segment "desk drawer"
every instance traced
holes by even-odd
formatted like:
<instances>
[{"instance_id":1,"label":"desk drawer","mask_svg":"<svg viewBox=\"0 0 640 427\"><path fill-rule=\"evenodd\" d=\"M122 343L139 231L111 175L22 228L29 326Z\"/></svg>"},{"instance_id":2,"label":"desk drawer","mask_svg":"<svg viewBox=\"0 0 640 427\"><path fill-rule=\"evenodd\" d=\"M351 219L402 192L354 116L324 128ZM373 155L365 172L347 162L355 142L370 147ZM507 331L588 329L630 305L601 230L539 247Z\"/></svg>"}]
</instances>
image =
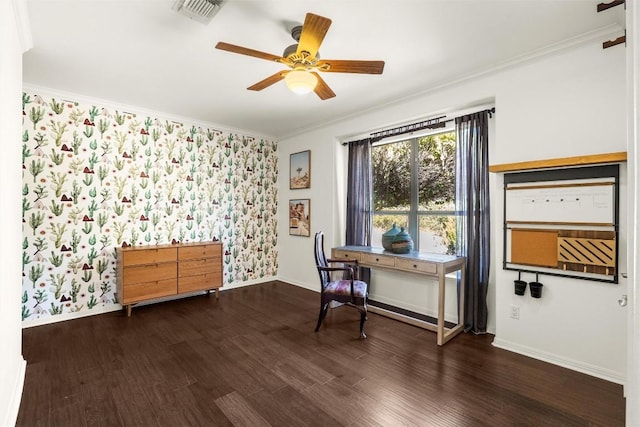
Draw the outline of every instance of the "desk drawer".
<instances>
[{"instance_id":1,"label":"desk drawer","mask_svg":"<svg viewBox=\"0 0 640 427\"><path fill-rule=\"evenodd\" d=\"M357 252L346 251L342 250L332 250L332 254L331 258L334 259L343 259L356 260L361 261L361 254Z\"/></svg>"},{"instance_id":2,"label":"desk drawer","mask_svg":"<svg viewBox=\"0 0 640 427\"><path fill-rule=\"evenodd\" d=\"M389 257L376 254L362 254L362 263L374 266L377 265L385 267L395 267L395 261L393 257Z\"/></svg>"},{"instance_id":3,"label":"desk drawer","mask_svg":"<svg viewBox=\"0 0 640 427\"><path fill-rule=\"evenodd\" d=\"M431 274L437 274L437 265L433 263L422 261L407 259L398 258L396 261L396 267L400 269L422 273Z\"/></svg>"}]
</instances>

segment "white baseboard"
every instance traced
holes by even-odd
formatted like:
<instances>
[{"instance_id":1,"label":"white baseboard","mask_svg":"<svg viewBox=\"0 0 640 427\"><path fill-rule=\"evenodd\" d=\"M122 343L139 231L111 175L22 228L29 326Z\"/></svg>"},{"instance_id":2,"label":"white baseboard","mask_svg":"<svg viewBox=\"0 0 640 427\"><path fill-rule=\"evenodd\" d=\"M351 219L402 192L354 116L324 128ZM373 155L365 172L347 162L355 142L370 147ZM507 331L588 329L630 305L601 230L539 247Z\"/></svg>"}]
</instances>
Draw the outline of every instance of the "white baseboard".
<instances>
[{"instance_id":1,"label":"white baseboard","mask_svg":"<svg viewBox=\"0 0 640 427\"><path fill-rule=\"evenodd\" d=\"M233 289L243 287L259 284L276 280L280 280L275 276L271 276L269 277L265 277L249 281L241 282L234 282L229 284L225 284L220 290L222 292Z\"/></svg>"},{"instance_id":2,"label":"white baseboard","mask_svg":"<svg viewBox=\"0 0 640 427\"><path fill-rule=\"evenodd\" d=\"M94 309L76 313L65 313L53 316L46 316L41 318L31 319L27 319L22 322L22 329L44 325L96 315L122 310L124 308L119 304L112 304L107 306L95 307ZM278 280L275 276L250 281L242 282L235 282L230 284L226 284L219 290L222 292L232 289ZM135 304L139 307L146 305L184 298L203 293L204 292L196 292L192 293L160 298L142 302Z\"/></svg>"},{"instance_id":3,"label":"white baseboard","mask_svg":"<svg viewBox=\"0 0 640 427\"><path fill-rule=\"evenodd\" d=\"M278 276L277 280L284 282L310 290L320 293L320 286L319 281L316 280L316 281L312 283L308 283L300 282L296 280L287 278L286 277ZM313 277L317 279L317 276Z\"/></svg>"},{"instance_id":4,"label":"white baseboard","mask_svg":"<svg viewBox=\"0 0 640 427\"><path fill-rule=\"evenodd\" d=\"M492 343L493 346L520 354L536 359L566 368L618 384L624 385L625 381L625 377L623 373L610 370L578 361L557 356L557 355L501 339L496 337Z\"/></svg>"},{"instance_id":5,"label":"white baseboard","mask_svg":"<svg viewBox=\"0 0 640 427\"><path fill-rule=\"evenodd\" d=\"M9 395L10 399L7 406L6 419L0 421L0 426L15 426L19 411L23 390L26 371L26 361L20 356L19 369L16 375L12 390Z\"/></svg>"},{"instance_id":6,"label":"white baseboard","mask_svg":"<svg viewBox=\"0 0 640 427\"><path fill-rule=\"evenodd\" d=\"M60 322L90 316L111 312L121 310L122 306L118 304L112 304L104 306L96 307L90 310L86 310L79 312L63 313L59 315L46 316L41 318L31 319L27 319L22 322L22 329Z\"/></svg>"}]
</instances>

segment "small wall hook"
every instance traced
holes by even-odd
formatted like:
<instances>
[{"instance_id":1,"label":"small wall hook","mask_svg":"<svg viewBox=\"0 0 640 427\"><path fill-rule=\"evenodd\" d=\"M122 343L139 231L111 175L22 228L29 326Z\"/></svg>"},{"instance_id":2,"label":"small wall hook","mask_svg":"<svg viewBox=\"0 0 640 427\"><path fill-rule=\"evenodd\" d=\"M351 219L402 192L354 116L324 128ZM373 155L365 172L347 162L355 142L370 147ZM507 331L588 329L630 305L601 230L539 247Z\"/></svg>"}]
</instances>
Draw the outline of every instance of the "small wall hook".
<instances>
[{"instance_id":1,"label":"small wall hook","mask_svg":"<svg viewBox=\"0 0 640 427\"><path fill-rule=\"evenodd\" d=\"M621 298L621 299L618 300L618 304L622 307L628 306L627 305L627 295L625 294L623 294Z\"/></svg>"}]
</instances>

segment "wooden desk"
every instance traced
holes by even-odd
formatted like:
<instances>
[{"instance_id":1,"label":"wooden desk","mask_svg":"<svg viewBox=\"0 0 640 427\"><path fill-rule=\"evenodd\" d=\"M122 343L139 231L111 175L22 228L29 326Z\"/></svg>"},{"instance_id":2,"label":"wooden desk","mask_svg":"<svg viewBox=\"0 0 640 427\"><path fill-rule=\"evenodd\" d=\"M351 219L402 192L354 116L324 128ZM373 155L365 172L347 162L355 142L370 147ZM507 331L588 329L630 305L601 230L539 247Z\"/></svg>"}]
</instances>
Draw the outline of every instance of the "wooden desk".
<instances>
[{"instance_id":1,"label":"wooden desk","mask_svg":"<svg viewBox=\"0 0 640 427\"><path fill-rule=\"evenodd\" d=\"M437 343L440 347L464 329L464 295L466 258L457 256L412 252L408 254L395 254L378 247L354 246L343 246L331 249L331 259L357 259L360 266L378 269L410 272L436 278L438 279L438 301L437 320L435 324L398 313L393 311L371 305L367 308L372 312L396 319L437 333ZM445 275L457 271L461 271L461 282L460 297L458 301L458 323L452 328L446 327L444 318L445 300Z\"/></svg>"}]
</instances>

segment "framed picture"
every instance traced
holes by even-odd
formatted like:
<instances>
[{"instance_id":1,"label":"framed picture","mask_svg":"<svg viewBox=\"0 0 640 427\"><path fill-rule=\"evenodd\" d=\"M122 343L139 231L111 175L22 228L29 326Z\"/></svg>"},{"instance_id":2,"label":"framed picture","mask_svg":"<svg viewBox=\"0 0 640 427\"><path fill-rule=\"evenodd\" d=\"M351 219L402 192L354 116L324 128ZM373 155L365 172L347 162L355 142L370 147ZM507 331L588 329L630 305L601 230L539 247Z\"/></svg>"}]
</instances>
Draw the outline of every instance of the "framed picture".
<instances>
[{"instance_id":1,"label":"framed picture","mask_svg":"<svg viewBox=\"0 0 640 427\"><path fill-rule=\"evenodd\" d=\"M290 157L290 189L301 189L310 188L310 154L311 156L310 150L300 152L291 154Z\"/></svg>"},{"instance_id":2,"label":"framed picture","mask_svg":"<svg viewBox=\"0 0 640 427\"><path fill-rule=\"evenodd\" d=\"M289 202L289 234L292 235L310 237L310 199L291 199Z\"/></svg>"}]
</instances>

